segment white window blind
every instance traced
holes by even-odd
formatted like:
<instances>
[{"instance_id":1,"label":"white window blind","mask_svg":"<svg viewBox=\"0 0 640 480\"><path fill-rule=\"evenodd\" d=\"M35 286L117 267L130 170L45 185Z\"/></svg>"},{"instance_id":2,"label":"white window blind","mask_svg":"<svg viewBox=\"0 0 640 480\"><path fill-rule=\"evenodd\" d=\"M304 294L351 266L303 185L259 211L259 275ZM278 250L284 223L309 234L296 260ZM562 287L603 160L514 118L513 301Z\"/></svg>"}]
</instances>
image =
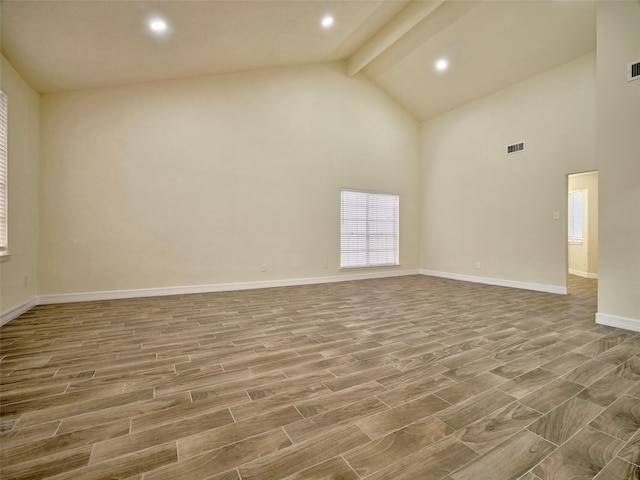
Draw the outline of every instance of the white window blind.
<instances>
[{"instance_id":1,"label":"white window blind","mask_svg":"<svg viewBox=\"0 0 640 480\"><path fill-rule=\"evenodd\" d=\"M366 192L346 189L341 189L341 196L340 264L341 268L365 267L372 266L395 265L399 264L399 195Z\"/></svg>"},{"instance_id":2,"label":"white window blind","mask_svg":"<svg viewBox=\"0 0 640 480\"><path fill-rule=\"evenodd\" d=\"M568 242L576 244L583 242L583 198L582 191L578 190L569 192L568 203Z\"/></svg>"},{"instance_id":3,"label":"white window blind","mask_svg":"<svg viewBox=\"0 0 640 480\"><path fill-rule=\"evenodd\" d=\"M8 214L8 191L7 180L8 174L7 151L8 137L8 127L7 96L0 90L0 253L6 253L8 249L8 232L7 228Z\"/></svg>"}]
</instances>

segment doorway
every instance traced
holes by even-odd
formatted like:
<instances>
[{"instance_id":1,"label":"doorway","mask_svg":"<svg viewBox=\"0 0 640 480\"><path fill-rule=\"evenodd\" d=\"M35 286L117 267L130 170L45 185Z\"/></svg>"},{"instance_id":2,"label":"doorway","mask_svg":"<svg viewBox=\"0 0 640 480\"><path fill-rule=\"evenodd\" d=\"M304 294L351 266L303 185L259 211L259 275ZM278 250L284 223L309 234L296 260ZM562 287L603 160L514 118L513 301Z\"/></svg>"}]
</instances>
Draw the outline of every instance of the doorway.
<instances>
[{"instance_id":1,"label":"doorway","mask_svg":"<svg viewBox=\"0 0 640 480\"><path fill-rule=\"evenodd\" d=\"M568 175L567 184L568 219L567 238L567 262L568 274L590 279L598 279L598 171L586 172Z\"/></svg>"}]
</instances>

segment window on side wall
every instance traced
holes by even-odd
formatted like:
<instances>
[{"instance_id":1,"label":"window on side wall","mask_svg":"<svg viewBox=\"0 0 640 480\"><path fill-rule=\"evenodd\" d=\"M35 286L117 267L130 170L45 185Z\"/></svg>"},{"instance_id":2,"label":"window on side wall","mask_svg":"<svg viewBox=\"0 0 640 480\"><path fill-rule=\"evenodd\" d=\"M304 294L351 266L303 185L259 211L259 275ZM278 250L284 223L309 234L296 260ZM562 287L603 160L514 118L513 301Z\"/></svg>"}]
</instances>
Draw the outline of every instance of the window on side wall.
<instances>
[{"instance_id":1,"label":"window on side wall","mask_svg":"<svg viewBox=\"0 0 640 480\"><path fill-rule=\"evenodd\" d=\"M394 194L378 193L355 190L345 188L341 190L340 268L352 268L395 265L399 265L399 196Z\"/></svg>"},{"instance_id":2,"label":"window on side wall","mask_svg":"<svg viewBox=\"0 0 640 480\"><path fill-rule=\"evenodd\" d=\"M577 190L575 191L570 191L568 198L568 240L569 244L581 244L583 240L583 196L582 191Z\"/></svg>"},{"instance_id":3,"label":"window on side wall","mask_svg":"<svg viewBox=\"0 0 640 480\"><path fill-rule=\"evenodd\" d=\"M0 255L6 254L8 250L8 184L7 186L8 172L7 148L8 142L8 113L7 109L8 105L6 94L0 90Z\"/></svg>"}]
</instances>

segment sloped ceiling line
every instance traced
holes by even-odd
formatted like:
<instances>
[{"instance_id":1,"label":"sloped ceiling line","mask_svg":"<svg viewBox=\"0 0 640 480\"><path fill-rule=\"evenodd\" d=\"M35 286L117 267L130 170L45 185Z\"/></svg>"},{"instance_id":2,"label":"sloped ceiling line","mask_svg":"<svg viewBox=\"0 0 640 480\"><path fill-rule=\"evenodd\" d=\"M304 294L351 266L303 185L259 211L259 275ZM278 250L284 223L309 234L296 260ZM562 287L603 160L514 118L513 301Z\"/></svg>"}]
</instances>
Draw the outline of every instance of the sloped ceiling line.
<instances>
[{"instance_id":1,"label":"sloped ceiling line","mask_svg":"<svg viewBox=\"0 0 640 480\"><path fill-rule=\"evenodd\" d=\"M274 0L213 0L197 2L181 0L111 0L89 1L48 0L12 1L0 0L0 51L33 89L44 94L64 91L304 65L343 62L349 74L362 73L421 122L596 50L596 0L326 0L308 1ZM165 16L170 26L165 36L155 35L148 31L147 20L152 14ZM331 29L322 29L320 19L329 12L337 20ZM434 64L441 58L449 60L447 72L435 71Z\"/></svg>"},{"instance_id":2,"label":"sloped ceiling line","mask_svg":"<svg viewBox=\"0 0 640 480\"><path fill-rule=\"evenodd\" d=\"M418 1L412 1L392 19L378 32L357 50L347 61L347 73L351 76L355 75L383 52L406 34L414 27L440 6L446 0Z\"/></svg>"}]
</instances>

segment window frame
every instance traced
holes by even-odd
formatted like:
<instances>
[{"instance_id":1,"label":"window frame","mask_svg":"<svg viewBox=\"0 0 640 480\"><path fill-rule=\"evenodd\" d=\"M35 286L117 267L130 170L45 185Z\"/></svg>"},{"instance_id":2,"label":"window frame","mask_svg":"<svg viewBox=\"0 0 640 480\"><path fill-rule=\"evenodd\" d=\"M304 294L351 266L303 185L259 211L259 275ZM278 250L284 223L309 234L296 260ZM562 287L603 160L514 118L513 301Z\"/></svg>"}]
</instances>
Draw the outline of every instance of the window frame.
<instances>
[{"instance_id":1,"label":"window frame","mask_svg":"<svg viewBox=\"0 0 640 480\"><path fill-rule=\"evenodd\" d=\"M399 266L400 236L400 221L399 194L379 192L349 188L340 188L340 269L369 268Z\"/></svg>"},{"instance_id":2,"label":"window frame","mask_svg":"<svg viewBox=\"0 0 640 480\"><path fill-rule=\"evenodd\" d=\"M4 90L0 89L0 256L9 256L8 218L9 214L8 195L8 96Z\"/></svg>"}]
</instances>

